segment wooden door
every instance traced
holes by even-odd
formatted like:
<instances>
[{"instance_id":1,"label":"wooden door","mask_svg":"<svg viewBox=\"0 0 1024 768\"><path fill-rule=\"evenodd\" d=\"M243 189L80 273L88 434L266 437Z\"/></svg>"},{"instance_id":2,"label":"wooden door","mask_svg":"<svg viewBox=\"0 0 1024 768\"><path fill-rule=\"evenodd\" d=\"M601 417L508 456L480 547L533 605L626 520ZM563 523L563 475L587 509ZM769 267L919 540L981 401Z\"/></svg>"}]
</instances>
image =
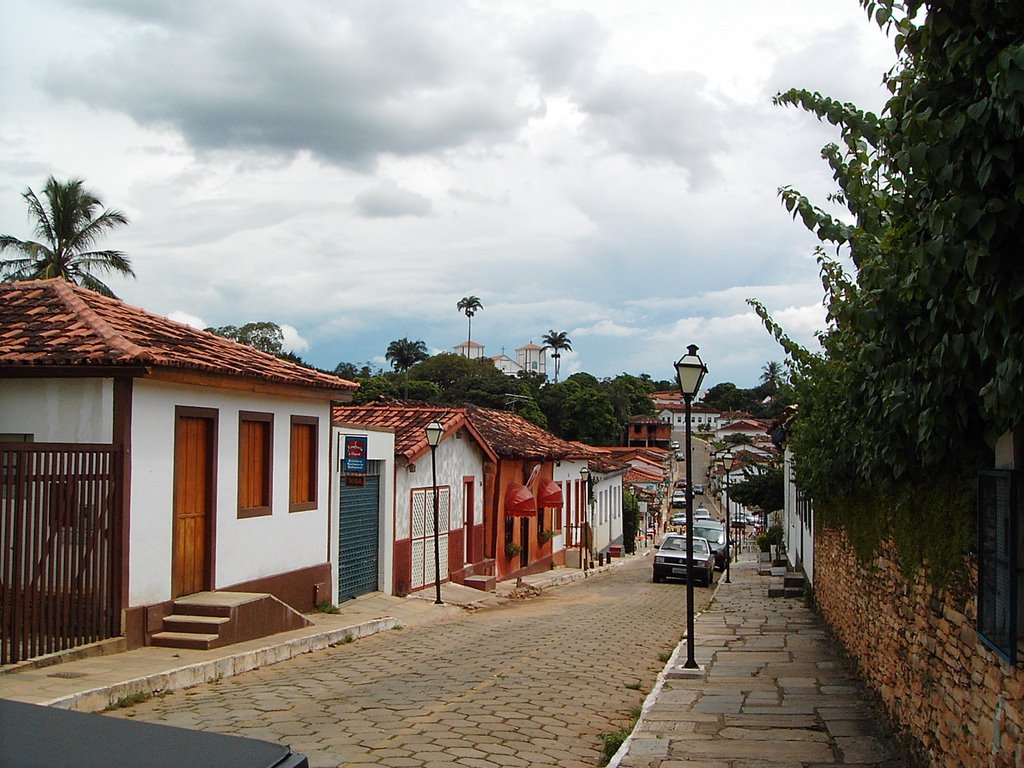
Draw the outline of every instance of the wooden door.
<instances>
[{"instance_id":1,"label":"wooden door","mask_svg":"<svg viewBox=\"0 0 1024 768\"><path fill-rule=\"evenodd\" d=\"M212 530L214 487L214 443L215 421L212 417L179 412L176 419L173 521L172 584L172 598L208 590L212 585Z\"/></svg>"}]
</instances>

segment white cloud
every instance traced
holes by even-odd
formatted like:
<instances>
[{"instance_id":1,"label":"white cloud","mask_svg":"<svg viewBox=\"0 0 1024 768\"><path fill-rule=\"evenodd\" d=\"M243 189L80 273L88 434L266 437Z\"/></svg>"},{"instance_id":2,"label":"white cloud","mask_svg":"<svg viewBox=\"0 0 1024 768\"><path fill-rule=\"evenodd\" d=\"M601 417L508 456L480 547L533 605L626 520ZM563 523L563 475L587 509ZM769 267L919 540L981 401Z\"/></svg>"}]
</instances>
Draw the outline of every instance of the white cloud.
<instances>
[{"instance_id":1,"label":"white cloud","mask_svg":"<svg viewBox=\"0 0 1024 768\"><path fill-rule=\"evenodd\" d=\"M176 310L169 313L167 317L172 320L188 325L194 328L202 330L210 326L200 318L185 312Z\"/></svg>"},{"instance_id":2,"label":"white cloud","mask_svg":"<svg viewBox=\"0 0 1024 768\"><path fill-rule=\"evenodd\" d=\"M548 329L568 329L575 350L561 367L605 376L627 371L665 378L688 342L706 349L712 378L752 386L764 362L782 355L744 300L758 297L793 337L811 342L823 316L813 237L784 213L775 190L790 183L821 202L834 183L818 151L838 134L805 113L770 106L771 94L790 85L808 86L876 108L884 95L878 84L894 54L855 2L735 0L728 15L717 5L654 0L523 0L502 4L449 0L336 4L323 0L168 3L125 0L41 0L13 5L0 89L17 108L0 113L0 233L29 237L22 191L41 186L49 174L82 177L107 205L126 210L132 223L103 242L130 255L138 280L111 279L113 290L133 304L218 326L266 320L295 330L294 348L318 367L377 360L394 338L422 339L430 349L449 350L466 336L465 318L454 304L471 292L485 303L473 322L473 336L492 355L540 339Z\"/></svg>"},{"instance_id":3,"label":"white cloud","mask_svg":"<svg viewBox=\"0 0 1024 768\"><path fill-rule=\"evenodd\" d=\"M297 329L290 325L286 324L280 324L283 338L283 350L287 352L300 353L310 350L310 343L301 335Z\"/></svg>"}]
</instances>

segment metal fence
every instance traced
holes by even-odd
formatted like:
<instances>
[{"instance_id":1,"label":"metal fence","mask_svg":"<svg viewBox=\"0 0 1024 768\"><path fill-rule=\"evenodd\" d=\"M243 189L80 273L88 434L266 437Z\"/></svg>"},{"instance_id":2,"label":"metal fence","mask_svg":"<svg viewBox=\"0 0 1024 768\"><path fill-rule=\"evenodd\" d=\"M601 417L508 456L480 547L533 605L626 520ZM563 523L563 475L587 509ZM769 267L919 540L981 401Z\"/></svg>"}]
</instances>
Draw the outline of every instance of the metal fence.
<instances>
[{"instance_id":1,"label":"metal fence","mask_svg":"<svg viewBox=\"0 0 1024 768\"><path fill-rule=\"evenodd\" d=\"M120 635L121 523L121 453L119 448L102 444L0 444L0 664L8 664Z\"/></svg>"}]
</instances>

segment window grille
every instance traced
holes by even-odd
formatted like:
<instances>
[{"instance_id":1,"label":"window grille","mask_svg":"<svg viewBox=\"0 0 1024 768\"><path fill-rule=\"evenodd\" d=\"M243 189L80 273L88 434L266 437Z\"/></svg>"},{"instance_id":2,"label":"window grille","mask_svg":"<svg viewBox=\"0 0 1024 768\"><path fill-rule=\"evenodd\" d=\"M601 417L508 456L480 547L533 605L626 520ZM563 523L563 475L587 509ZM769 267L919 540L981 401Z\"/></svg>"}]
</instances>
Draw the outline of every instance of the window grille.
<instances>
[{"instance_id":1,"label":"window grille","mask_svg":"<svg viewBox=\"0 0 1024 768\"><path fill-rule=\"evenodd\" d=\"M979 474L978 517L978 596L977 631L982 641L1011 664L1016 664L1018 631L1018 598L1022 571L1018 559L1019 543L1017 497L1014 471L1005 470L982 470Z\"/></svg>"}]
</instances>

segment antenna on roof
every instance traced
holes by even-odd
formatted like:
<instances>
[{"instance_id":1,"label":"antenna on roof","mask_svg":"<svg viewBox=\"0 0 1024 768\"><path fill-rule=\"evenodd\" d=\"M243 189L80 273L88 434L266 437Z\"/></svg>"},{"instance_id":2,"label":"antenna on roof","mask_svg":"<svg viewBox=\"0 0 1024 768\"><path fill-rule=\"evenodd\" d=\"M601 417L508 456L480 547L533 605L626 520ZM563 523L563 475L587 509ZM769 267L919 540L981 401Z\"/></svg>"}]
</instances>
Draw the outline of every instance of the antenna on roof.
<instances>
[{"instance_id":1,"label":"antenna on roof","mask_svg":"<svg viewBox=\"0 0 1024 768\"><path fill-rule=\"evenodd\" d=\"M516 403L526 401L530 399L528 396L510 393L504 394L504 400L506 409L514 413L516 412Z\"/></svg>"}]
</instances>

